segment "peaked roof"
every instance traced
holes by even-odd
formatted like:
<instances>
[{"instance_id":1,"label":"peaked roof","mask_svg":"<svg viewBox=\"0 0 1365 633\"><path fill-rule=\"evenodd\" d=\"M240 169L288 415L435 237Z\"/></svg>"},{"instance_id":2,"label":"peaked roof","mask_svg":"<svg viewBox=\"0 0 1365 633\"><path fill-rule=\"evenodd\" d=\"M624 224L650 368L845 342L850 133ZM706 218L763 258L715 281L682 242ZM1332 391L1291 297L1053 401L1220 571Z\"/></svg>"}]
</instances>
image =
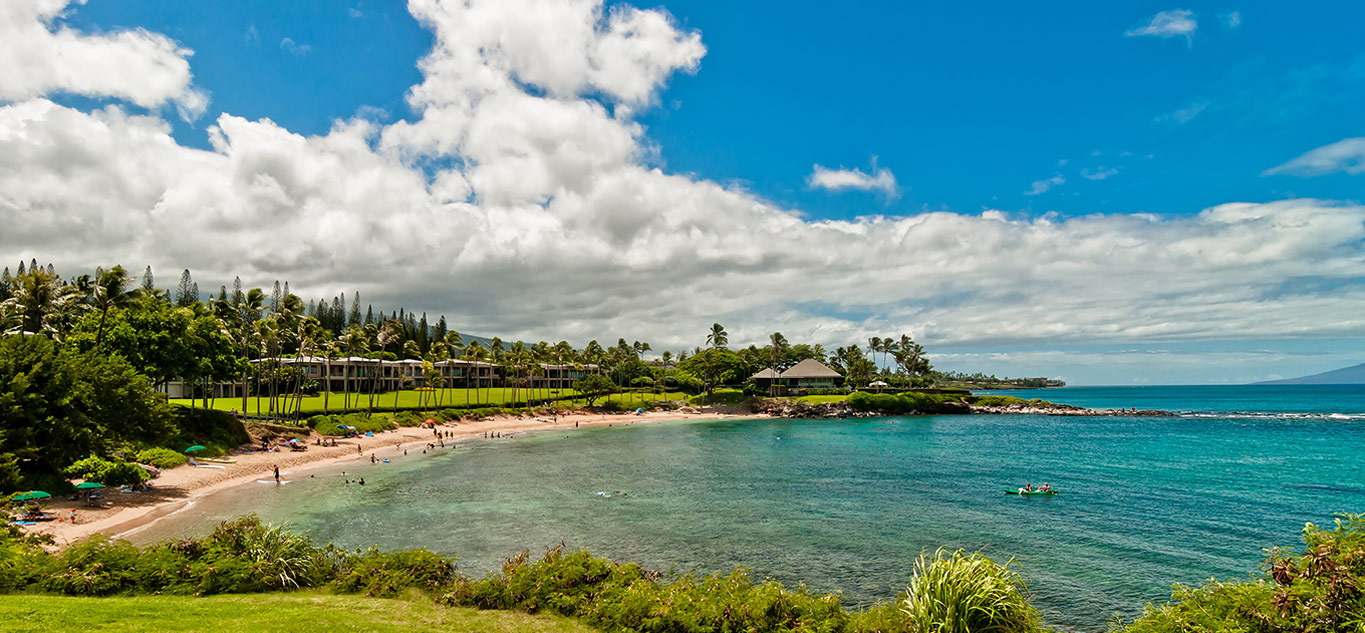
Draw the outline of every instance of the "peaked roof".
<instances>
[{"instance_id":1,"label":"peaked roof","mask_svg":"<svg viewBox=\"0 0 1365 633\"><path fill-rule=\"evenodd\" d=\"M752 375L750 379L775 379L781 376L772 368L766 368Z\"/></svg>"},{"instance_id":2,"label":"peaked roof","mask_svg":"<svg viewBox=\"0 0 1365 633\"><path fill-rule=\"evenodd\" d=\"M783 372L780 377L785 379L796 378L842 378L841 374L819 362L813 359L805 359L800 362L791 368Z\"/></svg>"}]
</instances>

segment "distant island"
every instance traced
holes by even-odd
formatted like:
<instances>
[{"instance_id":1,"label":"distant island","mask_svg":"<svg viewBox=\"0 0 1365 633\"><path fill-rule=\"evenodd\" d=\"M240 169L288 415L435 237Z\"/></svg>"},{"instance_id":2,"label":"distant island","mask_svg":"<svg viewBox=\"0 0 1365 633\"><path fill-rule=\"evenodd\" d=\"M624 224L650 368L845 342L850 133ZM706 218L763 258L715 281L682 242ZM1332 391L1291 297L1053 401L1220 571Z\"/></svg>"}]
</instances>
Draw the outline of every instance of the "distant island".
<instances>
[{"instance_id":1,"label":"distant island","mask_svg":"<svg viewBox=\"0 0 1365 633\"><path fill-rule=\"evenodd\" d=\"M1252 384L1263 385L1279 384L1284 385L1292 384L1297 385L1346 385L1365 384L1365 362L1357 365L1307 376L1277 380L1257 382Z\"/></svg>"}]
</instances>

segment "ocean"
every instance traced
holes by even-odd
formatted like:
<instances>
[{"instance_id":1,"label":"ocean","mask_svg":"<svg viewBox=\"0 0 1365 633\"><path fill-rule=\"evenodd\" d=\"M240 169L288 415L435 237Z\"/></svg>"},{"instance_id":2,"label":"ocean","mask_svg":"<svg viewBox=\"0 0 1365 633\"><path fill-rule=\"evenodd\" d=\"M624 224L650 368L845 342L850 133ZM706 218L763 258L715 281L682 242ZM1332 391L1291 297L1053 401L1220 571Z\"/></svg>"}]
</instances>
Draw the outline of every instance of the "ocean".
<instances>
[{"instance_id":1,"label":"ocean","mask_svg":"<svg viewBox=\"0 0 1365 633\"><path fill-rule=\"evenodd\" d=\"M940 547L980 550L1000 561L1015 559L1026 573L1033 600L1051 626L1098 632L1116 618L1133 618L1148 603L1166 600L1174 583L1197 584L1211 578L1245 578L1256 572L1267 547L1297 545L1305 522L1330 523L1335 513L1365 510L1365 387L1236 386L1232 387L1083 387L1007 393L1085 406L1169 410L1174 417L942 416L817 420L736 420L651 424L542 434L470 444L388 464L355 466L368 485L345 485L339 470L320 470L287 486L238 487L170 517L138 536L143 540L206 533L218 521L249 512L346 547L425 548L458 556L463 572L480 577L523 548L534 554L559 543L668 572L726 572L741 565L757 576L842 594L852 607L892 598L906 586L916 556ZM1061 495L1027 499L1003 493L1028 483L1050 483Z\"/></svg>"}]
</instances>

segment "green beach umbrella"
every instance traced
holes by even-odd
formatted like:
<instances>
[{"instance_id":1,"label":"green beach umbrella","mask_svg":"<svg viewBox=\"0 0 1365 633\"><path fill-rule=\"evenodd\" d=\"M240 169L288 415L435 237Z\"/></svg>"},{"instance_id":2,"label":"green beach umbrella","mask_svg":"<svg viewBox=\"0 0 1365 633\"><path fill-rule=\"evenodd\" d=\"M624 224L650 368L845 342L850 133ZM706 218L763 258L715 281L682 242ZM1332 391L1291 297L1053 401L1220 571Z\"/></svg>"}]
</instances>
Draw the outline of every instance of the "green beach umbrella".
<instances>
[{"instance_id":1,"label":"green beach umbrella","mask_svg":"<svg viewBox=\"0 0 1365 633\"><path fill-rule=\"evenodd\" d=\"M28 491L13 498L17 501L22 501L52 498L49 493L42 491Z\"/></svg>"},{"instance_id":2,"label":"green beach umbrella","mask_svg":"<svg viewBox=\"0 0 1365 633\"><path fill-rule=\"evenodd\" d=\"M97 482L93 482L87 481L76 486L75 485L76 489L90 489L105 488L105 485Z\"/></svg>"},{"instance_id":3,"label":"green beach umbrella","mask_svg":"<svg viewBox=\"0 0 1365 633\"><path fill-rule=\"evenodd\" d=\"M195 445L191 446L184 450L185 453L189 453L199 451L206 450L206 447L201 445Z\"/></svg>"}]
</instances>

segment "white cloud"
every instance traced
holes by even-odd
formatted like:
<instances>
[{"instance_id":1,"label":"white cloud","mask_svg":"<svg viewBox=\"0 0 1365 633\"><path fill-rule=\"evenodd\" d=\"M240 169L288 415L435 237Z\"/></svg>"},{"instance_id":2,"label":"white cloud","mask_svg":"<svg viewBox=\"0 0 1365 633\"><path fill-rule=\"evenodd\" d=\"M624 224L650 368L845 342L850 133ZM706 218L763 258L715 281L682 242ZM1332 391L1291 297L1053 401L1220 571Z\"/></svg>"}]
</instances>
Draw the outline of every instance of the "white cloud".
<instances>
[{"instance_id":1,"label":"white cloud","mask_svg":"<svg viewBox=\"0 0 1365 633\"><path fill-rule=\"evenodd\" d=\"M189 267L202 287L228 282L238 274L250 286L285 280L307 300L358 290L364 303L444 314L459 331L533 340L649 339L657 350L697 346L711 322L723 322L737 345L760 341L777 329L792 339L842 344L888 333L908 332L930 347L1355 337L1365 326L1365 206L1314 200L1224 204L1191 216L1110 215L1019 217L992 210L976 215L942 212L812 222L740 188L645 166L648 140L630 113L655 101L672 72L696 69L705 48L667 15L582 1L543 6L535 0L444 3L414 0L412 10L436 33L434 50L420 63L424 79L409 95L416 119L387 124L363 113L318 136L299 135L272 122L221 114L210 129L210 150L177 145L167 120L111 107L85 112L33 97L0 108L0 262L37 258L71 274L115 263L167 273ZM595 59L626 23L635 24L624 54L606 71ZM1046 188L1064 183L1060 175L1041 182Z\"/></svg>"},{"instance_id":2,"label":"white cloud","mask_svg":"<svg viewBox=\"0 0 1365 633\"><path fill-rule=\"evenodd\" d=\"M207 96L193 87L188 57L193 53L164 36L139 29L116 31L100 35L88 35L54 24L72 0L4 0L0 5L0 85L0 102L30 99L46 94L68 93L100 98L121 99L150 109L168 103L176 104L184 116L191 119L202 114L207 104Z\"/></svg>"},{"instance_id":3,"label":"white cloud","mask_svg":"<svg viewBox=\"0 0 1365 633\"><path fill-rule=\"evenodd\" d=\"M286 37L281 40L280 45L281 50L293 55L300 56L308 54L313 48L309 45L298 43L290 37Z\"/></svg>"},{"instance_id":4,"label":"white cloud","mask_svg":"<svg viewBox=\"0 0 1365 633\"><path fill-rule=\"evenodd\" d=\"M877 168L874 159L871 170L872 174L866 173L859 169L848 169L841 167L837 169L829 169L817 164L813 166L813 171L807 178L808 187L838 192L846 190L879 191L889 198L896 198L900 192L894 174L887 168Z\"/></svg>"},{"instance_id":5,"label":"white cloud","mask_svg":"<svg viewBox=\"0 0 1365 633\"><path fill-rule=\"evenodd\" d=\"M348 8L348 14L350 18L357 19L363 17L363 13L356 7Z\"/></svg>"},{"instance_id":6,"label":"white cloud","mask_svg":"<svg viewBox=\"0 0 1365 633\"><path fill-rule=\"evenodd\" d=\"M1365 137L1346 139L1314 149L1286 163L1264 171L1262 175L1284 174L1302 176L1315 176L1338 172L1353 174L1365 173Z\"/></svg>"},{"instance_id":7,"label":"white cloud","mask_svg":"<svg viewBox=\"0 0 1365 633\"><path fill-rule=\"evenodd\" d=\"M1086 168L1081 170L1081 176L1087 179L1096 181L1106 179L1117 174L1119 169L1100 166L1094 169Z\"/></svg>"},{"instance_id":8,"label":"white cloud","mask_svg":"<svg viewBox=\"0 0 1365 633\"><path fill-rule=\"evenodd\" d=\"M1025 195L1036 196L1048 191L1052 188L1064 184L1066 181L1065 177L1060 174L1056 174L1049 178L1033 182L1030 190L1024 193Z\"/></svg>"},{"instance_id":9,"label":"white cloud","mask_svg":"<svg viewBox=\"0 0 1365 633\"><path fill-rule=\"evenodd\" d=\"M1174 111L1169 114L1155 118L1157 122L1173 122L1177 124L1183 124L1191 120L1197 116L1213 104L1209 101L1198 101L1186 107Z\"/></svg>"},{"instance_id":10,"label":"white cloud","mask_svg":"<svg viewBox=\"0 0 1365 633\"><path fill-rule=\"evenodd\" d=\"M1197 29L1197 21L1193 12L1183 9L1173 9L1160 12L1154 16L1143 26L1128 31L1124 34L1130 37L1151 36L1155 37L1168 38L1176 36L1182 36L1186 38L1188 43L1192 44L1192 36Z\"/></svg>"},{"instance_id":11,"label":"white cloud","mask_svg":"<svg viewBox=\"0 0 1365 633\"><path fill-rule=\"evenodd\" d=\"M1239 11L1231 11L1223 16L1225 19L1225 23L1228 28L1233 29L1239 28L1242 22L1242 19Z\"/></svg>"}]
</instances>

